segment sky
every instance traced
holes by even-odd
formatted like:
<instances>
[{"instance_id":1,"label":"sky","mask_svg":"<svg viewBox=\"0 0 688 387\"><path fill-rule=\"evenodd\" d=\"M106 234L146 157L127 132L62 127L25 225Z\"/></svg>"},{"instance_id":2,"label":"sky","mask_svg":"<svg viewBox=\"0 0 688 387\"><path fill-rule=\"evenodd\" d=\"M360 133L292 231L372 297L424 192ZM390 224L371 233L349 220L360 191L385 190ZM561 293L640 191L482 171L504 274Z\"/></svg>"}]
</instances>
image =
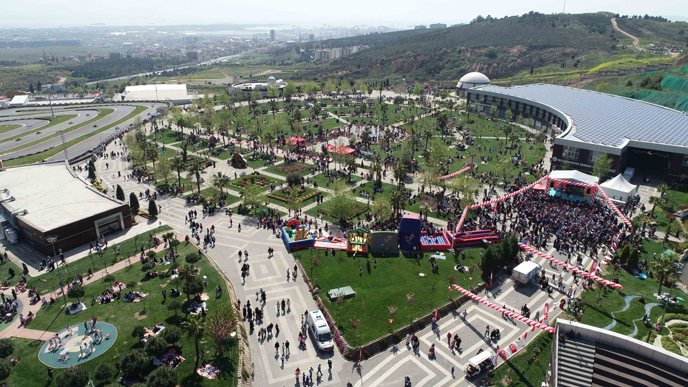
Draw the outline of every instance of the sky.
<instances>
[{"instance_id":1,"label":"sky","mask_svg":"<svg viewBox=\"0 0 688 387\"><path fill-rule=\"evenodd\" d=\"M99 23L110 25L163 25L233 23L239 24L256 23L273 23L295 25L303 28L324 26L385 25L401 29L417 24L443 23L452 24L468 22L478 15L498 17L523 14L532 10L547 14L563 12L564 1L536 0L519 1L507 0L476 1L438 0L352 0L334 1L312 0L262 0L258 1L188 0L118 0L114 1L90 0L13 0L4 2L0 14L0 28L27 28L84 26ZM577 13L605 11L631 15L640 14L660 15L673 20L688 20L688 1L684 0L567 0L566 13Z\"/></svg>"}]
</instances>

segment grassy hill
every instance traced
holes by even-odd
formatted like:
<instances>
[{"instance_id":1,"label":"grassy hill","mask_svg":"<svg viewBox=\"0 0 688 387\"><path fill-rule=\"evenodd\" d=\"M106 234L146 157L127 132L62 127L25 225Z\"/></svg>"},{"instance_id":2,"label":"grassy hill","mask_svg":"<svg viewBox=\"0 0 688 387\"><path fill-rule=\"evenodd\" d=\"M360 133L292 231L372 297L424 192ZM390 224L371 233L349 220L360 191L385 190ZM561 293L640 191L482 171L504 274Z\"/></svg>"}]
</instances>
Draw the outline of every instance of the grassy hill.
<instances>
[{"instance_id":1,"label":"grassy hill","mask_svg":"<svg viewBox=\"0 0 688 387\"><path fill-rule=\"evenodd\" d=\"M598 78L584 86L585 89L594 90L628 97L641 100L684 111L688 111L688 65L656 73L637 74L626 76Z\"/></svg>"},{"instance_id":2,"label":"grassy hill","mask_svg":"<svg viewBox=\"0 0 688 387\"><path fill-rule=\"evenodd\" d=\"M301 73L303 78L325 77L383 79L398 76L422 80L457 80L466 72L479 71L494 79L514 77L519 74L544 73L579 73L632 54L632 50L620 48L632 43L631 39L612 28L611 19L614 15L607 13L564 15L546 15L533 12L524 15L492 19L393 40L350 56L327 63L315 65L313 69ZM674 29L661 27L654 30L660 36ZM675 23L649 22L661 25ZM365 37L361 37L361 44L365 44Z\"/></svg>"},{"instance_id":3,"label":"grassy hill","mask_svg":"<svg viewBox=\"0 0 688 387\"><path fill-rule=\"evenodd\" d=\"M661 42L671 46L685 49L688 45L688 23L683 21L675 22L663 22L659 21L642 19L621 18L616 20L619 28L639 38L641 47Z\"/></svg>"}]
</instances>

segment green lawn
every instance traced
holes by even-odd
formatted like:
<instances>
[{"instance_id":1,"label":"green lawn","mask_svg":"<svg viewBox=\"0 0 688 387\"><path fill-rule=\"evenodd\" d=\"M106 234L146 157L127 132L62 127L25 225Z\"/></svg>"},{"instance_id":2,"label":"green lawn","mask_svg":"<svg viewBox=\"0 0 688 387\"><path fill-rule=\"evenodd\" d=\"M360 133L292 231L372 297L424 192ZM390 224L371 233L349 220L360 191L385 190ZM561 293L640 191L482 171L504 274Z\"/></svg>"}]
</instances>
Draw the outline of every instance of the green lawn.
<instances>
[{"instance_id":1,"label":"green lawn","mask_svg":"<svg viewBox=\"0 0 688 387\"><path fill-rule=\"evenodd\" d=\"M321 197L326 197L327 193L307 187L305 187L305 191L299 195L301 198L308 197L308 199L299 201L299 208L303 208L311 203L315 202L316 198L315 194L319 192ZM274 203L286 207L286 198L288 197L288 194L284 192L284 189L280 189L268 195L268 198ZM281 200L280 198L284 198L285 200Z\"/></svg>"},{"instance_id":2,"label":"green lawn","mask_svg":"<svg viewBox=\"0 0 688 387\"><path fill-rule=\"evenodd\" d=\"M99 129L69 141L64 144L68 148L81 142L87 139L97 135L111 128L121 124L134 117L147 109L147 106L137 106L131 113L119 120L108 125L99 128ZM23 157L8 161L3 163L6 167L35 163L53 156L62 151L62 147L56 147L50 150L32 155Z\"/></svg>"},{"instance_id":3,"label":"green lawn","mask_svg":"<svg viewBox=\"0 0 688 387\"><path fill-rule=\"evenodd\" d=\"M277 157L276 160L271 162L270 159L273 156L270 154L256 154L256 156L254 159L253 155L246 157L248 167L256 169L261 168L278 163L283 160L283 157Z\"/></svg>"},{"instance_id":4,"label":"green lawn","mask_svg":"<svg viewBox=\"0 0 688 387\"><path fill-rule=\"evenodd\" d=\"M165 130L160 130L151 134L146 137L153 142L155 137L155 142L166 144L170 144L178 142L184 138L179 138L179 132L174 130L168 129L163 129Z\"/></svg>"},{"instance_id":5,"label":"green lawn","mask_svg":"<svg viewBox=\"0 0 688 387\"><path fill-rule=\"evenodd\" d=\"M0 125L0 134L10 131L14 130L23 126L24 125L18 124L9 124L5 125Z\"/></svg>"},{"instance_id":6,"label":"green lawn","mask_svg":"<svg viewBox=\"0 0 688 387\"><path fill-rule=\"evenodd\" d=\"M546 370L549 364L553 335L545 332L541 333L524 348L520 350L517 354L504 362L503 358L500 356L498 360L498 366L494 371L494 377L491 379L495 386L504 387L508 386L511 387L522 386L526 387L540 386L545 380ZM533 359L535 346L539 349L539 353L536 359ZM511 383L508 382L507 378L511 378ZM485 377L484 374L479 377Z\"/></svg>"},{"instance_id":7,"label":"green lawn","mask_svg":"<svg viewBox=\"0 0 688 387\"><path fill-rule=\"evenodd\" d=\"M99 109L100 113L96 116L86 121L68 128L61 132L65 134L84 127L89 126L95 122L100 120L113 113L115 109ZM10 149L4 153L8 153L15 152L46 141L56 137L60 136L60 133L56 133L31 142L23 144L17 147Z\"/></svg>"},{"instance_id":8,"label":"green lawn","mask_svg":"<svg viewBox=\"0 0 688 387\"><path fill-rule=\"evenodd\" d=\"M77 117L77 114L68 114L64 115L59 115L54 118L46 117L36 118L38 119L42 119L50 121L48 124L39 128L35 129L1 140L0 139L0 143L3 143L16 140L16 139L21 138L34 133L47 129L51 127L59 124L73 119Z\"/></svg>"},{"instance_id":9,"label":"green lawn","mask_svg":"<svg viewBox=\"0 0 688 387\"><path fill-rule=\"evenodd\" d=\"M366 118L360 115L356 117L355 112L359 108L347 107L342 105L336 106L329 105L324 109L341 117L349 122L355 121L378 125L382 124L389 125L401 121L414 115L422 114L422 109L417 107L411 107L407 105L394 105L383 102L387 107L387 112L383 113L380 103L375 100L367 100L366 103L375 101L375 109L367 109Z\"/></svg>"},{"instance_id":10,"label":"green lawn","mask_svg":"<svg viewBox=\"0 0 688 387\"><path fill-rule=\"evenodd\" d=\"M480 269L476 268L472 274L459 272L454 270L455 261L453 255L448 254L448 260L437 260L440 274L433 274L429 260L429 253L419 260L401 255L394 257L377 257L377 269L370 255L371 273L366 272L366 259L358 256L354 260L345 252L337 251L335 257L330 256L326 257L323 250L294 251L293 256L300 261L312 282L320 286L324 305L335 320L340 319L339 327L347 342L354 347L372 341L408 324L414 319L426 314L447 303L451 299L459 298L460 292L448 292L448 276L453 275L457 280L457 284L469 290L480 283ZM354 298L344 300L340 308L336 301L330 302L326 294L328 290L350 285L356 293ZM466 250L466 259L460 262L465 265L478 262L482 249ZM314 254L318 256L320 264L310 274L311 258ZM350 320L355 318L360 319L360 324L355 332L351 327ZM391 317L387 306L396 306L398 310L395 316ZM409 292L414 294L415 301L410 306L406 296ZM363 268L363 275L359 276L359 267ZM425 273L426 277L421 277L418 273ZM392 317L393 323L387 322Z\"/></svg>"},{"instance_id":11,"label":"green lawn","mask_svg":"<svg viewBox=\"0 0 688 387\"><path fill-rule=\"evenodd\" d=\"M664 195L665 203L661 205L657 205L654 212L653 219L654 219L656 228L661 231L665 230L668 223L666 216L667 214L676 212L680 206L685 206L688 202L688 188L678 187L675 189L671 189ZM652 205L646 205L646 212L649 216L652 210ZM674 235L676 230L675 230L670 234Z\"/></svg>"},{"instance_id":12,"label":"green lawn","mask_svg":"<svg viewBox=\"0 0 688 387\"><path fill-rule=\"evenodd\" d=\"M67 323L73 326L81 324L93 315L98 316L99 320L114 324L118 330L118 339L105 355L82 364L93 376L96 366L103 362L113 363L120 360L122 355L131 349L144 347L131 335L134 325L152 327L161 322L166 326L178 325L187 318L182 310L175 316L162 302L161 289L181 288L165 274L175 265L162 265L155 268L159 273L159 277L152 279L147 278L138 260L134 258L132 266L112 274L117 280L128 285L128 289L147 294L141 303L126 303L122 300L116 300L107 304L92 304L91 298L98 296L111 285L100 280L86 287L84 301L88 308L87 312L74 315L67 314L58 303L40 310L34 320L29 324L29 328L52 331L63 330ZM37 361L37 353L43 342L38 343L28 340L14 339L16 344L15 355L21 356L21 363L13 368L7 382L11 385L37 386L44 385L47 378L46 367ZM200 269L199 275L208 277L208 285L206 291L210 297L207 301L208 315L212 316L219 306L227 304L228 295L224 281L204 256L195 266ZM221 385L237 385L236 372L238 353L236 344L231 350L231 357L218 358L214 356L214 340L206 334L201 341L207 362L220 368L222 372L219 377ZM182 356L187 359L176 368L180 385L191 386L210 386L219 383L201 377L195 373L194 362L195 355L194 340L183 335L179 343L183 348ZM179 247L179 264L184 264L186 254L199 251L193 244L186 246L182 243ZM221 298L216 299L214 289L216 285L221 285L225 291ZM179 301L185 301L186 297L182 296ZM63 370L54 370L56 375ZM169 297L167 304L173 299Z\"/></svg>"},{"instance_id":13,"label":"green lawn","mask_svg":"<svg viewBox=\"0 0 688 387\"><path fill-rule=\"evenodd\" d=\"M328 214L325 204L320 205L310 209L305 212L306 214L317 218L322 211L323 216L323 220L327 221L334 224L339 224L339 218L335 217ZM349 220L355 223L359 221L364 219L364 215L369 210L365 203L362 203L357 201L355 205L356 205L357 209L362 214Z\"/></svg>"},{"instance_id":14,"label":"green lawn","mask_svg":"<svg viewBox=\"0 0 688 387\"><path fill-rule=\"evenodd\" d=\"M210 187L205 189L201 190L201 194L202 194L204 198L213 197L217 200L221 192L215 188ZM237 202L242 199L233 195L232 195L225 192L226 198L225 197L226 204L222 206L230 205ZM196 191L188 195L184 196L184 200L185 199L192 196Z\"/></svg>"},{"instance_id":15,"label":"green lawn","mask_svg":"<svg viewBox=\"0 0 688 387\"><path fill-rule=\"evenodd\" d=\"M94 272L103 269L105 265L109 266L115 263L113 247L117 247L110 242L102 257L93 250L92 258L86 257L82 258L65 266L60 266L60 270L65 283L70 279L75 277L80 274L86 277L89 268L93 268ZM28 286L35 286L40 295L59 288L59 276L56 269L51 272L45 273L37 277L28 279ZM120 259L132 256L139 252L142 244L149 248L152 244L148 235L143 234L135 241L133 237L120 243ZM149 234L154 236L173 229L166 225L149 231Z\"/></svg>"},{"instance_id":16,"label":"green lawn","mask_svg":"<svg viewBox=\"0 0 688 387\"><path fill-rule=\"evenodd\" d=\"M624 289L600 294L599 288L582 294L582 299L586 304L581 322L598 327L605 327L613 321L610 312L618 311L626 306L625 297L634 295L643 296L645 300L644 304L637 298L630 300L630 307L627 311L614 314L618 323L611 330L623 334L631 334L635 329L632 320L641 319L645 312L645 304L663 302L654 297L659 288L658 278L648 278L644 280L639 279L621 269L616 275ZM659 256L666 248L659 242L645 241L641 250L640 261L647 258L649 264L653 263L652 255L656 252ZM667 313L688 313L688 309L684 301L677 304L670 304L667 309ZM641 340L645 338L649 330L641 321L635 321L638 331L635 338ZM653 307L649 316L654 323L661 317L663 307ZM675 288L673 294L688 301L688 296L680 290ZM611 280L613 268L609 266L602 266L608 270L604 277ZM662 292L669 292L669 286L662 286ZM668 335L668 329L663 328L661 334Z\"/></svg>"},{"instance_id":17,"label":"green lawn","mask_svg":"<svg viewBox=\"0 0 688 387\"><path fill-rule=\"evenodd\" d=\"M472 147L480 146L482 150L478 151L478 157L492 157L492 161L488 161L484 165L480 160L476 160L478 173L489 172L494 172L500 158L509 157L508 149L506 155L499 156L496 152L500 150L505 150L503 139L499 140L491 139L483 139L481 140L475 140ZM526 165L520 165L512 170L512 175L517 175L518 171L522 171L531 166L538 163L544 157L545 151L544 145L540 144L528 143L522 141L516 143L524 146L522 150L523 156L522 161L525 161ZM518 152L512 149L511 156L513 157ZM534 181L534 176L524 176ZM533 149L529 149L532 145ZM456 164L460 166L457 162Z\"/></svg>"},{"instance_id":18,"label":"green lawn","mask_svg":"<svg viewBox=\"0 0 688 387\"><path fill-rule=\"evenodd\" d=\"M177 186L178 182L176 170L173 177L168 180L169 184L162 180L157 181L154 186L158 188L166 187L169 185ZM183 187L185 192L196 189L195 183L183 177L182 176L181 180L181 184ZM184 176L186 174L181 175Z\"/></svg>"}]
</instances>

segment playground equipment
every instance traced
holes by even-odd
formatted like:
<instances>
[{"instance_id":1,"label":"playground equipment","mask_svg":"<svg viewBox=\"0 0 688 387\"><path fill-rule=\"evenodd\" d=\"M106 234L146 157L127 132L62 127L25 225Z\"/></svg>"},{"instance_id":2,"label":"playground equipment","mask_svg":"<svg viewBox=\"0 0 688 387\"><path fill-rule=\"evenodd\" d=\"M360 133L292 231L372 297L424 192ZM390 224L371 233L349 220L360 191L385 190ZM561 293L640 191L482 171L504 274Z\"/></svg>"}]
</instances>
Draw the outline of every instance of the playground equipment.
<instances>
[{"instance_id":1,"label":"playground equipment","mask_svg":"<svg viewBox=\"0 0 688 387\"><path fill-rule=\"evenodd\" d=\"M408 214L403 216L399 225L399 236L400 248L401 250L416 251L420 245L421 229L421 223L419 215Z\"/></svg>"},{"instance_id":2,"label":"playground equipment","mask_svg":"<svg viewBox=\"0 0 688 387\"><path fill-rule=\"evenodd\" d=\"M304 225L302 225L297 220L293 219L286 224L288 225L281 228L283 241L289 251L293 251L304 248L310 248L314 246L315 240Z\"/></svg>"},{"instance_id":3,"label":"playground equipment","mask_svg":"<svg viewBox=\"0 0 688 387\"><path fill-rule=\"evenodd\" d=\"M369 250L368 249L368 244L370 241L370 233L368 230L361 228L357 228L350 231L348 240L347 251L350 253L360 253L367 254Z\"/></svg>"},{"instance_id":4,"label":"playground equipment","mask_svg":"<svg viewBox=\"0 0 688 387\"><path fill-rule=\"evenodd\" d=\"M446 251L451 249L451 244L452 238L450 234L446 232L436 232L432 234L428 234L422 231L420 241L420 249L423 251Z\"/></svg>"},{"instance_id":5,"label":"playground equipment","mask_svg":"<svg viewBox=\"0 0 688 387\"><path fill-rule=\"evenodd\" d=\"M335 237L330 239L328 238L322 238L315 240L314 248L319 249L332 249L340 251L345 251L348 247L348 242L346 239Z\"/></svg>"},{"instance_id":6,"label":"playground equipment","mask_svg":"<svg viewBox=\"0 0 688 387\"><path fill-rule=\"evenodd\" d=\"M399 239L397 231L375 231L371 233L370 252L376 254L398 254L399 252L398 241Z\"/></svg>"},{"instance_id":7,"label":"playground equipment","mask_svg":"<svg viewBox=\"0 0 688 387\"><path fill-rule=\"evenodd\" d=\"M491 230L476 230L474 231L461 232L454 234L454 248L458 248L473 247L483 245L485 242L490 243L499 240L499 237L494 234Z\"/></svg>"},{"instance_id":8,"label":"playground equipment","mask_svg":"<svg viewBox=\"0 0 688 387\"><path fill-rule=\"evenodd\" d=\"M228 161L228 164L230 164L238 168L246 168L247 166L247 162L243 155L237 152L236 151Z\"/></svg>"}]
</instances>

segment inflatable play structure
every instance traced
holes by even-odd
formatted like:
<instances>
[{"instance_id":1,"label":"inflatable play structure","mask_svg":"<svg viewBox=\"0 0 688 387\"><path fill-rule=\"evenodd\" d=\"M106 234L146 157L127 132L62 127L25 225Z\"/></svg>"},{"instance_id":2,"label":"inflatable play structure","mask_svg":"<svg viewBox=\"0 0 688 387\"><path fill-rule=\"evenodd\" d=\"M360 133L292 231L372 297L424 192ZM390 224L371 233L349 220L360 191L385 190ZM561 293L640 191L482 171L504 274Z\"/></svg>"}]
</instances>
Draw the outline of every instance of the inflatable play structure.
<instances>
[{"instance_id":1,"label":"inflatable play structure","mask_svg":"<svg viewBox=\"0 0 688 387\"><path fill-rule=\"evenodd\" d=\"M453 244L454 248L460 249L461 248L474 247L483 245L486 240L489 243L500 240L499 237L494 234L491 230L477 230L473 231L459 232L454 235L453 240Z\"/></svg>"},{"instance_id":2,"label":"inflatable play structure","mask_svg":"<svg viewBox=\"0 0 688 387\"><path fill-rule=\"evenodd\" d=\"M346 251L348 247L348 241L345 239L337 237L331 238L322 238L315 240L314 248L319 249L332 249L340 251Z\"/></svg>"},{"instance_id":3,"label":"inflatable play structure","mask_svg":"<svg viewBox=\"0 0 688 387\"><path fill-rule=\"evenodd\" d=\"M452 237L446 232L436 232L432 234L428 234L422 231L420 241L420 249L423 251L446 251L452 248Z\"/></svg>"},{"instance_id":4,"label":"inflatable play structure","mask_svg":"<svg viewBox=\"0 0 688 387\"><path fill-rule=\"evenodd\" d=\"M357 228L350 231L348 239L347 250L350 253L360 253L365 254L369 253L368 244L370 241L370 233L368 230L361 228Z\"/></svg>"},{"instance_id":5,"label":"inflatable play structure","mask_svg":"<svg viewBox=\"0 0 688 387\"><path fill-rule=\"evenodd\" d=\"M399 236L400 250L416 251L420 245L421 229L421 223L419 215L407 214L402 216L399 226Z\"/></svg>"},{"instance_id":6,"label":"inflatable play structure","mask_svg":"<svg viewBox=\"0 0 688 387\"><path fill-rule=\"evenodd\" d=\"M376 254L399 254L398 231L371 231L370 252Z\"/></svg>"},{"instance_id":7,"label":"inflatable play structure","mask_svg":"<svg viewBox=\"0 0 688 387\"><path fill-rule=\"evenodd\" d=\"M281 228L283 241L290 252L304 248L310 248L314 246L315 241L305 226L300 224L298 220L293 219L287 223L287 225Z\"/></svg>"}]
</instances>

